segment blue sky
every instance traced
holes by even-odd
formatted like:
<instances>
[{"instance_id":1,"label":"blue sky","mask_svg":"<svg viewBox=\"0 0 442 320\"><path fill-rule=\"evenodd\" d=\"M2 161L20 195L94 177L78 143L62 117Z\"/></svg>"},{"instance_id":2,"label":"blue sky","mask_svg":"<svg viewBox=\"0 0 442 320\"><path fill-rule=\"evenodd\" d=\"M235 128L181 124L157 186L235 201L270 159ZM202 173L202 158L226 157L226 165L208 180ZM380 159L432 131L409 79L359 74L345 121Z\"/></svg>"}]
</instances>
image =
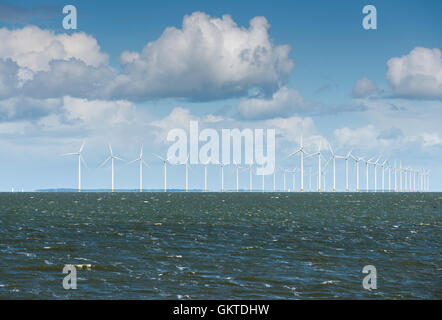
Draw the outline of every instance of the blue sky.
<instances>
[{"instance_id":1,"label":"blue sky","mask_svg":"<svg viewBox=\"0 0 442 320\"><path fill-rule=\"evenodd\" d=\"M168 146L164 136L175 125L186 127L190 119L198 119L205 127L224 128L276 128L278 134L277 165L285 168L296 166L297 160L281 161L289 151L296 148L301 128L312 151L319 140L328 140L341 155L352 149L356 155L401 161L408 166L428 168L431 173L431 190L442 190L442 170L439 163L442 153L442 64L440 54L442 47L442 3L438 1L127 1L70 1L77 8L78 30L62 29L62 1L1 1L0 6L0 26L4 42L0 46L0 67L5 76L3 94L0 85L0 145L9 152L0 157L1 168L0 190L8 191L11 187L29 189L76 186L75 159L59 157L62 153L75 151L86 140L84 156L90 168L84 171L83 188L109 188L110 167L99 168L98 164L107 157L106 143L111 142L116 153L129 160L136 157L140 142L144 144L150 168L145 169L144 187L162 188L161 164L151 156L151 152L165 154ZM228 39L228 32L234 31L234 45L254 50L255 42L268 44L267 52L270 60L278 56L278 45L291 49L277 62L261 67L255 75L250 67L238 73L222 73L222 63L213 58L210 36L203 45L209 53L188 48L179 49L174 41L192 42L195 28L202 30L217 19L226 22L222 15L230 15L234 28L213 33L220 39ZM120 164L116 169L117 188L135 188L138 184L136 167ZM361 23L363 18L362 9L367 3L377 7L377 30L363 30ZM183 187L184 172L182 167L172 167L168 178L170 187ZM182 32L184 16L192 17L188 32L183 38L164 35L166 28L173 27ZM269 26L263 33L251 35L250 22L256 17L264 17ZM209 189L217 190L219 183L219 167L209 168ZM196 166L191 173L191 187L202 187L202 167ZM84 78L66 79L61 73L64 67L84 71ZM160 66L139 67L160 52ZM171 63L176 63L192 74L191 80L175 71ZM343 189L343 163L338 162L338 189ZM68 52L73 42L91 54ZM233 172L228 171L225 184L233 189L234 179ZM43 48L29 40L38 37L50 47ZM126 62L130 72L121 62L122 52L132 53ZM248 176L244 171L241 176L241 187L247 188ZM350 187L354 189L354 165L352 161L350 173ZM85 35L71 42L59 36L72 37L76 34ZM152 45L146 56L139 55L148 43ZM205 69L215 72L216 81L208 77ZM101 89L93 91L93 76ZM19 45L13 39L18 33L23 41ZM5 84L18 76L16 86ZM255 177L255 188L260 187L261 178ZM278 188L282 188L281 175L278 171ZM272 67L281 71L274 79ZM217 116L217 122L207 121L209 116ZM268 176L267 187L271 188L272 178ZM27 71L33 79L22 78ZM207 84L207 92L198 88ZM315 169L315 162L305 164ZM231 51L226 43L222 50ZM260 19L258 24L261 28L265 23ZM361 172L361 185L365 178ZM196 11L202 14L197 20ZM258 111L258 105L266 109Z\"/></svg>"}]
</instances>

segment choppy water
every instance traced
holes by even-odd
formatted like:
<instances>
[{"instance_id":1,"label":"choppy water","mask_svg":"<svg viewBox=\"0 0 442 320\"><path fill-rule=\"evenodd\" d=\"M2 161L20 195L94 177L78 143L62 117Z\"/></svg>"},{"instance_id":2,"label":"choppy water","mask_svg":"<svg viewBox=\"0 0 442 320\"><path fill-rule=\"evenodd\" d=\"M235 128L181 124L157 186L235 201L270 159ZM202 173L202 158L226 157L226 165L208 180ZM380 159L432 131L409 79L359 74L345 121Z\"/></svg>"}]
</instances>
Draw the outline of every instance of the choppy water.
<instances>
[{"instance_id":1,"label":"choppy water","mask_svg":"<svg viewBox=\"0 0 442 320\"><path fill-rule=\"evenodd\" d=\"M28 298L49 299L58 298L187 299L265 299L342 298L442 298L441 227L442 193L410 194L379 194L219 193L142 193L5 193L0 195L0 299ZM65 264L91 264L90 270L78 270L78 290L64 290L62 269ZM362 268L370 263L378 269L378 289L370 292L362 288Z\"/></svg>"}]
</instances>

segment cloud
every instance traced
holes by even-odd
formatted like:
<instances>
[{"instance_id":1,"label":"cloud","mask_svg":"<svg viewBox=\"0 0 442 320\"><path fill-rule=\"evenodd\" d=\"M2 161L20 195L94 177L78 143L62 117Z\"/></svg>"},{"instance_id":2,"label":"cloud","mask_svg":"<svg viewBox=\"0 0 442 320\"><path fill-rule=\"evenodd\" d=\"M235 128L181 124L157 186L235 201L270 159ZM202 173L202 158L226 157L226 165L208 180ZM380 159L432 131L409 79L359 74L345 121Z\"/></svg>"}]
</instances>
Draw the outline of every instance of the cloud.
<instances>
[{"instance_id":1,"label":"cloud","mask_svg":"<svg viewBox=\"0 0 442 320\"><path fill-rule=\"evenodd\" d=\"M274 45L268 33L269 25L264 17L256 17L251 20L248 28L239 27L228 14L220 18L211 17L204 13L197 12L184 17L181 30L173 27L166 28L160 38L147 44L140 53L125 51L119 57L122 70L120 75L108 65L108 55L102 52L95 38L84 33L61 34L31 26L11 30L6 28L0 28L0 57L2 70L9 63L8 75L15 67L18 83L13 82L23 95L36 98L54 98L66 95L91 99L120 99L136 101L160 98L184 98L190 100L214 100L241 96L256 88L267 94L274 92L280 85L286 82L294 67L294 62L289 57L290 46L284 45ZM6 80L0 83L0 98L12 97L14 85L5 86Z\"/></svg>"},{"instance_id":2,"label":"cloud","mask_svg":"<svg viewBox=\"0 0 442 320\"><path fill-rule=\"evenodd\" d=\"M304 99L298 91L294 89L285 87L281 87L279 90L273 93L271 97L254 97L241 99L238 105L238 114L241 119L246 120L258 120L275 118L280 117L286 118L298 114L313 115L336 114L346 112L362 111L366 108L360 104L334 105L326 106L322 104L310 101Z\"/></svg>"},{"instance_id":3,"label":"cloud","mask_svg":"<svg viewBox=\"0 0 442 320\"><path fill-rule=\"evenodd\" d=\"M392 140L400 138L404 136L404 135L401 129L394 127L381 131L377 137L377 139Z\"/></svg>"},{"instance_id":4,"label":"cloud","mask_svg":"<svg viewBox=\"0 0 442 320\"><path fill-rule=\"evenodd\" d=\"M335 141L336 141L339 147L343 147L352 148L358 150L376 150L377 153L379 153L381 149L393 142L389 139L385 140L381 138L378 139L380 133L374 125L371 124L366 126L353 129L346 127L335 129L334 132Z\"/></svg>"},{"instance_id":5,"label":"cloud","mask_svg":"<svg viewBox=\"0 0 442 320\"><path fill-rule=\"evenodd\" d=\"M357 98L365 98L369 96L378 91L376 84L371 80L365 77L363 77L355 82L354 86L352 90L352 97Z\"/></svg>"},{"instance_id":6,"label":"cloud","mask_svg":"<svg viewBox=\"0 0 442 320\"><path fill-rule=\"evenodd\" d=\"M18 66L12 60L8 59L6 60L0 59L0 98L8 97L16 93L16 89L18 84L18 80L17 76L18 70Z\"/></svg>"},{"instance_id":7,"label":"cloud","mask_svg":"<svg viewBox=\"0 0 442 320\"><path fill-rule=\"evenodd\" d=\"M263 119L279 117L287 117L294 114L295 112L310 111L314 106L310 103L306 103L298 91L287 87L283 87L277 91L269 98L249 98L241 100L238 105L238 112L243 119Z\"/></svg>"},{"instance_id":8,"label":"cloud","mask_svg":"<svg viewBox=\"0 0 442 320\"><path fill-rule=\"evenodd\" d=\"M390 59L387 63L387 79L392 87L395 95L399 97L425 99L442 99L442 60L440 48L431 49L420 47L416 47L407 55Z\"/></svg>"},{"instance_id":9,"label":"cloud","mask_svg":"<svg viewBox=\"0 0 442 320\"><path fill-rule=\"evenodd\" d=\"M71 58L69 61L61 60L52 60L49 65L48 71L40 71L36 73L31 81L26 81L22 87L22 94L37 98L52 98L68 95L81 98L96 99L107 99L111 94L109 91L109 86L112 80L115 76L115 71L107 66L100 66L96 67L87 65L86 63L80 60Z\"/></svg>"},{"instance_id":10,"label":"cloud","mask_svg":"<svg viewBox=\"0 0 442 320\"><path fill-rule=\"evenodd\" d=\"M426 148L442 145L442 138L436 133L423 133L419 136L422 140L423 147Z\"/></svg>"},{"instance_id":11,"label":"cloud","mask_svg":"<svg viewBox=\"0 0 442 320\"><path fill-rule=\"evenodd\" d=\"M19 96L3 100L0 100L0 122L6 122L22 120L34 120L40 118L49 114L49 113L57 111L61 104L61 99L45 99L45 100L29 98Z\"/></svg>"},{"instance_id":12,"label":"cloud","mask_svg":"<svg viewBox=\"0 0 442 320\"><path fill-rule=\"evenodd\" d=\"M108 58L107 54L102 53L96 39L82 32L70 34L56 34L52 31L47 30L43 30L35 26L25 26L27 27L11 30L4 28L0 28L0 58L5 59L10 59L16 63L20 69L19 75L25 80L32 79L33 74L40 71L49 71L51 61L58 60L66 60L75 59L81 61L88 66L97 67L108 64Z\"/></svg>"},{"instance_id":13,"label":"cloud","mask_svg":"<svg viewBox=\"0 0 442 320\"><path fill-rule=\"evenodd\" d=\"M160 38L147 44L140 53L124 51L119 58L124 72L117 77L114 88L116 96L139 100L152 98L173 97L186 98L192 100L210 100L241 96L247 93L249 89L259 88L267 92L272 92L282 83L286 82L294 66L294 62L289 57L290 46L284 45L274 45L270 38L268 31L270 26L264 17L256 17L251 20L248 28L239 27L228 14L219 19L201 12L195 12L190 15L186 15L183 20L182 28L168 27L163 33Z\"/></svg>"}]
</instances>

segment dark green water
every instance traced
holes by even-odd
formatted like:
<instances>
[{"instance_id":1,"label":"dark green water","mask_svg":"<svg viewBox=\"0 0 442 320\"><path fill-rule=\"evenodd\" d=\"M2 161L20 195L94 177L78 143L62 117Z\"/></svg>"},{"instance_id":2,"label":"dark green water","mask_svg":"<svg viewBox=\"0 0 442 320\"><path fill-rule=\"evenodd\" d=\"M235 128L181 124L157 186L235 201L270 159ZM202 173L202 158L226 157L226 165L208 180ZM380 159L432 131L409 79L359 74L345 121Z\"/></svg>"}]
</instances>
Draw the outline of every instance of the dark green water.
<instances>
[{"instance_id":1,"label":"dark green water","mask_svg":"<svg viewBox=\"0 0 442 320\"><path fill-rule=\"evenodd\" d=\"M228 193L142 193L5 193L0 195L0 299L32 298L43 299L75 298L168 299L293 299L316 298L417 298L442 299L441 232L442 193L412 194L371 194ZM62 286L64 264L91 264L91 270L78 270L77 290L65 290ZM377 269L377 290L367 291L362 288L362 267L373 264Z\"/></svg>"}]
</instances>

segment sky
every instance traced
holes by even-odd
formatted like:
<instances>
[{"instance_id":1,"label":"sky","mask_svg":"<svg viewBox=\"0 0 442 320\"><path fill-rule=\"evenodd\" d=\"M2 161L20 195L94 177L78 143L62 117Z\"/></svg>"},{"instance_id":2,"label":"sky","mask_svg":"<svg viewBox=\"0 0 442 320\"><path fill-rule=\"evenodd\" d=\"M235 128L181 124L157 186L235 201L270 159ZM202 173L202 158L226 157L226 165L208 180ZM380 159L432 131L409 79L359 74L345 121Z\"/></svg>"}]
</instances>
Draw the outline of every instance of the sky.
<instances>
[{"instance_id":1,"label":"sky","mask_svg":"<svg viewBox=\"0 0 442 320\"><path fill-rule=\"evenodd\" d=\"M61 155L77 151L85 140L83 156L87 164L82 173L82 189L110 188L111 172L109 164L99 166L109 155L108 142L116 154L127 162L116 162L115 181L116 189L135 189L138 185L138 166L126 163L137 158L143 143L145 161L150 165L144 169L143 187L147 189L163 188L162 164L152 153L165 156L171 144L166 138L169 131L178 128L188 130L190 120L198 121L200 128L211 128L220 131L225 128L276 129L276 180L278 189L282 189L284 171L299 167L299 157L287 159L287 155L298 148L301 135L307 152L316 152L320 146L326 159L331 158L329 143L336 154L345 155L350 151L359 157L387 160L387 164L430 170L430 191L442 191L442 56L442 2L436 1L129 1L0 1L0 148L0 191L58 188L77 188L77 158ZM168 167L168 188L184 188L184 169L182 165ZM375 5L377 13L377 29L365 30L362 25L364 5ZM63 29L63 9L69 3L77 8L77 29ZM194 164L190 173L190 188L203 189L203 166ZM208 188L215 191L220 189L220 166L210 165L208 171ZM312 189L316 188L317 161L313 158L305 161L305 189L309 190L309 169L313 175ZM345 190L344 160L337 159L337 190ZM228 166L225 170L225 189L235 189L234 169ZM355 163L349 161L350 189L355 190ZM248 189L248 172L240 171L240 188ZM326 169L326 190L331 189L331 161ZM273 177L265 176L265 190L273 189ZM261 177L254 176L253 189L261 189ZM360 185L365 187L365 174L360 166ZM370 166L370 189L373 189L373 168ZM295 177L295 188L299 189L299 171ZM292 175L287 174L287 184L291 189ZM378 190L382 178L378 169Z\"/></svg>"}]
</instances>

